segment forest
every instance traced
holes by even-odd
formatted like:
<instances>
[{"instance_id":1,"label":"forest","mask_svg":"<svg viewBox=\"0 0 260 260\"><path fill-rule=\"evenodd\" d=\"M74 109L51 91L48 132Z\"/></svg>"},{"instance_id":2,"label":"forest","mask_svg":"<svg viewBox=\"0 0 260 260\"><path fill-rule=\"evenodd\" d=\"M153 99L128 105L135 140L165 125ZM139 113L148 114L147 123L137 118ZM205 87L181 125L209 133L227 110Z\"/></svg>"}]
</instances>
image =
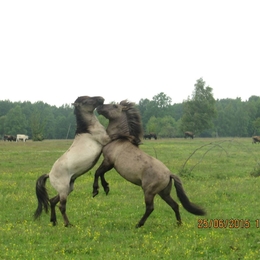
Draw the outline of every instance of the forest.
<instances>
[{"instance_id":1,"label":"forest","mask_svg":"<svg viewBox=\"0 0 260 260\"><path fill-rule=\"evenodd\" d=\"M141 115L144 133L154 132L160 138L173 138L184 137L184 131L192 131L196 137L250 137L254 135L260 135L260 96L251 96L247 101L242 101L241 98L231 99L230 98L215 100L212 93L213 89L206 85L201 77L195 84L193 93L185 100L182 103L172 104L172 98L162 92L154 96L152 100L146 99L142 99L136 105L139 109ZM0 103L0 136L2 140L4 135L27 134L31 140L40 141L46 139L73 139L75 134L76 124L74 113L74 107L70 104L65 104L60 107L52 106L46 103L40 101L33 103L28 101L24 102L12 102L3 99ZM108 122L104 117L97 115L101 123L106 127Z\"/></svg>"}]
</instances>

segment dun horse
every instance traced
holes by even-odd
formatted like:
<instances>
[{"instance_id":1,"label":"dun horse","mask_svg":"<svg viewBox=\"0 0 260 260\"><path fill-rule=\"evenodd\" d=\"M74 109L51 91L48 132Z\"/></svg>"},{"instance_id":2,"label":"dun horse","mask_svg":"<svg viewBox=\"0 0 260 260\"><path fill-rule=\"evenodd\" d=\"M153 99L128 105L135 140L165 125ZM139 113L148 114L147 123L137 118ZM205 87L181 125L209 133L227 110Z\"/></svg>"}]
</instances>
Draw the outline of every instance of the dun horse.
<instances>
[{"instance_id":1,"label":"dun horse","mask_svg":"<svg viewBox=\"0 0 260 260\"><path fill-rule=\"evenodd\" d=\"M34 215L35 219L39 217L44 209L47 214L49 207L51 208L51 214L50 221L55 225L57 224L55 206L60 201L59 208L63 217L65 227L71 225L66 214L66 207L67 197L73 189L75 179L90 170L95 165L101 154L103 145L105 145L110 139L106 132L105 128L100 124L93 112L96 107L104 103L104 99L101 97L93 97L83 96L78 98L77 98L74 104L74 113L76 117L77 126L75 138L71 146L54 164L49 174L45 174L39 177L36 183L36 193L38 201L38 206ZM45 186L47 178L50 178L50 183L58 193L54 198L49 199Z\"/></svg>"},{"instance_id":2,"label":"dun horse","mask_svg":"<svg viewBox=\"0 0 260 260\"><path fill-rule=\"evenodd\" d=\"M178 205L171 197L172 180L173 180L177 195L185 209L189 212L196 215L205 215L205 211L198 206L190 202L183 188L181 181L178 176L172 174L168 168L160 161L148 155L138 148L142 134L141 120L138 111L133 104L123 100L119 105L112 104L104 105L97 107L98 113L109 119L109 124L107 128L107 132L111 138L112 141L103 147L103 153L104 159L100 166L96 171L93 186L93 197L98 194L98 178L101 177L101 183L107 195L109 191L109 187L104 178L104 174L114 167L118 173L127 180L132 183L141 186L144 193L146 208L145 213L136 226L137 227L143 226L145 222L154 209L154 198L157 193L162 199L174 210L178 225L182 224Z\"/></svg>"}]
</instances>

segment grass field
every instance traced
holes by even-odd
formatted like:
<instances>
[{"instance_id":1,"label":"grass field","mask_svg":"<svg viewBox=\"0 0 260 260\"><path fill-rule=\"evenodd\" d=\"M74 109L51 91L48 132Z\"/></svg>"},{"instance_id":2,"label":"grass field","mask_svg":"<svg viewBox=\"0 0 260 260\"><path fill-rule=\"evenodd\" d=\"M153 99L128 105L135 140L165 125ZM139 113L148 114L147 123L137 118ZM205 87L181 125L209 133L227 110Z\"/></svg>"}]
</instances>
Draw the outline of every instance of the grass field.
<instances>
[{"instance_id":1,"label":"grass field","mask_svg":"<svg viewBox=\"0 0 260 260\"><path fill-rule=\"evenodd\" d=\"M39 220L33 221L33 214L36 208L35 183L39 176L49 171L56 159L66 151L73 140L47 140L40 142L13 143L0 141L0 259L114 259L222 259L260 259L260 180L259 176L260 155L260 145L251 143L251 138L221 139L203 139L197 138L193 140L177 139L165 139L144 141L140 148L163 162L173 172L180 176L187 194L191 201L204 207L208 214L204 217L195 216L184 210L176 197L175 188L171 191L173 196L179 204L183 223L182 227L177 227L174 213L169 206L157 196L155 200L155 210L142 228L136 229L135 225L144 213L144 200L141 188L126 181L113 170L106 174L106 178L110 185L110 192L107 197L101 188L98 197L92 198L92 185L94 172L101 161L90 171L75 181L74 191L69 196L67 206L67 214L74 227L64 228L61 214L57 210L58 225L54 228L49 221L49 215L44 213ZM48 180L47 185L50 195L56 195Z\"/></svg>"}]
</instances>

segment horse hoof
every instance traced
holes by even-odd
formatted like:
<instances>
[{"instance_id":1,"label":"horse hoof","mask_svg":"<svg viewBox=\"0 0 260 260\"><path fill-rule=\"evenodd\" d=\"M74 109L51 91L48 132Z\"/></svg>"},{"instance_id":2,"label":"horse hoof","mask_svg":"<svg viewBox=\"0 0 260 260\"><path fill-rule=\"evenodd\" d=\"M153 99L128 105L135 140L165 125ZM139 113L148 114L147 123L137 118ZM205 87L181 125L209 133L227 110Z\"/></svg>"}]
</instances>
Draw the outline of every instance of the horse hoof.
<instances>
[{"instance_id":1,"label":"horse hoof","mask_svg":"<svg viewBox=\"0 0 260 260\"><path fill-rule=\"evenodd\" d=\"M98 195L99 192L97 191L93 191L92 195L93 195L94 198L97 194Z\"/></svg>"},{"instance_id":2,"label":"horse hoof","mask_svg":"<svg viewBox=\"0 0 260 260\"><path fill-rule=\"evenodd\" d=\"M109 191L111 190L107 187L105 190L106 195L108 195Z\"/></svg>"},{"instance_id":3,"label":"horse hoof","mask_svg":"<svg viewBox=\"0 0 260 260\"><path fill-rule=\"evenodd\" d=\"M56 220L52 220L49 222L52 222L52 225L55 226L57 225L57 221Z\"/></svg>"},{"instance_id":4,"label":"horse hoof","mask_svg":"<svg viewBox=\"0 0 260 260\"><path fill-rule=\"evenodd\" d=\"M74 227L74 225L70 223L68 223L63 225L66 227Z\"/></svg>"}]
</instances>

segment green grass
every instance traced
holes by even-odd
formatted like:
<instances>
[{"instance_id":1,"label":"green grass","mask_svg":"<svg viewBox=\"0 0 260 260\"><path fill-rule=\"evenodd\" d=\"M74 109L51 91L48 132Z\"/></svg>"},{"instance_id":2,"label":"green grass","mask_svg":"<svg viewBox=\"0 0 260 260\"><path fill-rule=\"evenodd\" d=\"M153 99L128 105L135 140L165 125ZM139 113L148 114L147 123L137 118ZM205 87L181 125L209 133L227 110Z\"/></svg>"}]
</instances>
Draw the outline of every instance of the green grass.
<instances>
[{"instance_id":1,"label":"green grass","mask_svg":"<svg viewBox=\"0 0 260 260\"><path fill-rule=\"evenodd\" d=\"M74 227L64 228L61 215L57 208L58 225L54 227L49 223L49 214L43 214L39 220L33 221L33 214L37 205L35 193L35 181L41 175L49 171L56 159L66 151L72 142L63 140L19 143L0 142L0 259L138 259L259 259L260 251L260 207L259 203L260 189L260 178L253 176L259 176L260 145L251 145L251 138L231 139L203 139L197 138L193 140L177 139L168 139L144 141L141 149L165 163L170 170L180 176L187 194L192 201L204 207L207 211L207 216L203 217L194 216L183 209L177 198L173 187L172 195L179 204L183 223L182 227L177 227L174 212L159 197L155 197L155 210L142 228L136 229L135 225L144 213L144 200L141 188L126 181L113 170L106 174L106 179L110 185L110 192L107 197L101 188L98 197L92 198L92 189L93 175L100 162L90 171L75 181L74 191L69 196L67 206L67 214ZM47 186L51 196L56 194L47 180Z\"/></svg>"}]
</instances>

